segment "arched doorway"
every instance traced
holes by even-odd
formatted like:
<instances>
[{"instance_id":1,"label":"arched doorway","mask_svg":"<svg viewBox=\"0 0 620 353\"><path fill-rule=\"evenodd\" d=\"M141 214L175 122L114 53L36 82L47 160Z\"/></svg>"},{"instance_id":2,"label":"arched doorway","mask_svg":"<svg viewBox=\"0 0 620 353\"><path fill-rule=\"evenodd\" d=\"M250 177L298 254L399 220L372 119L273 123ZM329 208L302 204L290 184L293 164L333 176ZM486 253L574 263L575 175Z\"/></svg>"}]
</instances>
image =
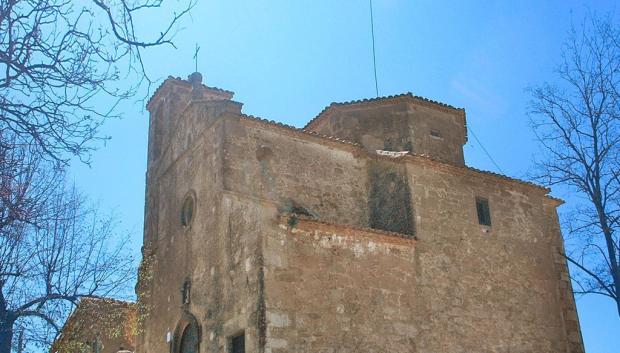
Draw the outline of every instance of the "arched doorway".
<instances>
[{"instance_id":1,"label":"arched doorway","mask_svg":"<svg viewBox=\"0 0 620 353\"><path fill-rule=\"evenodd\" d=\"M180 345L180 349L179 353L199 353L198 347L199 345L199 339L198 328L194 325L190 324L185 328L183 333L181 337Z\"/></svg>"},{"instance_id":2,"label":"arched doorway","mask_svg":"<svg viewBox=\"0 0 620 353\"><path fill-rule=\"evenodd\" d=\"M184 313L175 331L173 349L172 353L199 353L200 337L200 328L197 321L194 316L188 313Z\"/></svg>"}]
</instances>

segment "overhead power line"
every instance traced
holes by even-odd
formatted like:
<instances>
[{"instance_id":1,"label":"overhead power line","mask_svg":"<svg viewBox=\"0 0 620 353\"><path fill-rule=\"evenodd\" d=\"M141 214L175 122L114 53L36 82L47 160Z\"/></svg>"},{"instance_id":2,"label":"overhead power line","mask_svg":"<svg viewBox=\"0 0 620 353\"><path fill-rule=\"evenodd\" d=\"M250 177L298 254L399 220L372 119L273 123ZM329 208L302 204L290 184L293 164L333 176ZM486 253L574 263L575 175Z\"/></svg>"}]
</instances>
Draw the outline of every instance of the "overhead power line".
<instances>
[{"instance_id":1,"label":"overhead power line","mask_svg":"<svg viewBox=\"0 0 620 353\"><path fill-rule=\"evenodd\" d=\"M472 126L467 127L470 132L482 149L483 151L487 156L500 173L505 175L506 174L499 166L484 146L471 127Z\"/></svg>"},{"instance_id":2,"label":"overhead power line","mask_svg":"<svg viewBox=\"0 0 620 353\"><path fill-rule=\"evenodd\" d=\"M370 14L371 35L372 41L372 45L373 67L374 73L375 89L376 97L379 97L378 80L377 72L376 55L376 50L374 28L374 22L373 5L372 0L369 0ZM492 163L497 169L501 174L505 174L504 172L488 151L484 146L473 130L469 125L468 129L483 151Z\"/></svg>"},{"instance_id":3,"label":"overhead power line","mask_svg":"<svg viewBox=\"0 0 620 353\"><path fill-rule=\"evenodd\" d=\"M377 75L376 54L375 43L374 26L373 7L372 0L369 0L370 4L370 17L371 27L372 47L373 61L374 73L375 87L376 93L376 97L379 97L378 82Z\"/></svg>"}]
</instances>

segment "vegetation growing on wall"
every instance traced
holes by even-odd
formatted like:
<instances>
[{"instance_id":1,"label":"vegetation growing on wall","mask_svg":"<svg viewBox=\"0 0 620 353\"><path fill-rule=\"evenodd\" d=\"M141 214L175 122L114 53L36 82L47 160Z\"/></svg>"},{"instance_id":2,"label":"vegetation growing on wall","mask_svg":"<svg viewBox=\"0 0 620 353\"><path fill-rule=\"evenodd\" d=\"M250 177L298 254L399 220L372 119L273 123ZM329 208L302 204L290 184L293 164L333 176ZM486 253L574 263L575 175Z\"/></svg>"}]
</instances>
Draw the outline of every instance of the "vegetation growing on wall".
<instances>
[{"instance_id":1,"label":"vegetation growing on wall","mask_svg":"<svg viewBox=\"0 0 620 353\"><path fill-rule=\"evenodd\" d=\"M143 248L143 257L138 270L138 281L136 287L137 300L136 309L136 313L137 317L134 333L136 335L143 332L146 320L148 319L151 309L150 305L151 285L153 279L154 269L156 258L149 242L149 244Z\"/></svg>"},{"instance_id":2,"label":"vegetation growing on wall","mask_svg":"<svg viewBox=\"0 0 620 353\"><path fill-rule=\"evenodd\" d=\"M51 349L51 353L68 353L96 351L96 347L102 348L102 346L116 342L125 348L132 349L136 330L136 317L133 303L107 299L83 298L77 308L68 320L63 328L62 334L54 343Z\"/></svg>"}]
</instances>

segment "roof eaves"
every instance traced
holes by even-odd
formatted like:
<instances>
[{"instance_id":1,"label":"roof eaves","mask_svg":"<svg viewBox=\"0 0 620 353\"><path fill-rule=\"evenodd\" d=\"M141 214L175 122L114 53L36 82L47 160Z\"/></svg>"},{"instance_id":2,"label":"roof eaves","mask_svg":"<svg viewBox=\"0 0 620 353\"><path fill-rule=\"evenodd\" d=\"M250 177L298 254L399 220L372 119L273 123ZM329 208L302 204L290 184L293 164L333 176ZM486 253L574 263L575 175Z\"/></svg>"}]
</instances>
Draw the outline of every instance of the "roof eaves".
<instances>
[{"instance_id":1,"label":"roof eaves","mask_svg":"<svg viewBox=\"0 0 620 353\"><path fill-rule=\"evenodd\" d=\"M506 180L509 181L518 183L537 188L543 190L547 193L551 191L550 189L541 185L531 182L511 177L498 173L479 169L467 166L468 169L478 173L489 175L496 177L498 177Z\"/></svg>"},{"instance_id":2,"label":"roof eaves","mask_svg":"<svg viewBox=\"0 0 620 353\"><path fill-rule=\"evenodd\" d=\"M423 97L414 95L410 92L400 94L373 98L369 98L344 102L332 102L329 106L325 107L322 111L305 125L303 129L311 128L314 124L326 116L334 109L338 107L377 102L385 102L404 98L408 98L439 106L445 108L458 111L464 113L464 108L458 108L448 104Z\"/></svg>"},{"instance_id":3,"label":"roof eaves","mask_svg":"<svg viewBox=\"0 0 620 353\"><path fill-rule=\"evenodd\" d=\"M511 182L516 183L541 190L547 193L551 191L550 189L541 185L531 182L507 176L506 175L484 170L479 169L465 165L464 166L456 165L452 163L439 159L435 158L425 154L418 154L409 152L409 156L426 159L430 161L468 170L476 173L491 176L505 180Z\"/></svg>"},{"instance_id":4,"label":"roof eaves","mask_svg":"<svg viewBox=\"0 0 620 353\"><path fill-rule=\"evenodd\" d=\"M321 134L315 131L302 129L286 124L250 115L240 114L241 118L264 124L273 127L300 134L314 136L327 141L334 142L339 144L362 149L362 145L342 138ZM466 165L462 166L453 164L448 161L435 158L425 154L420 154L409 152L407 156L416 158L420 158L447 166L466 170L480 174L494 177L502 179L506 181L534 188L548 193L552 190L543 186L530 182L489 171L474 168Z\"/></svg>"},{"instance_id":5,"label":"roof eaves","mask_svg":"<svg viewBox=\"0 0 620 353\"><path fill-rule=\"evenodd\" d=\"M350 146L361 147L361 145L357 143L348 140L333 136L324 135L314 131L310 131L297 128L293 126L271 120L266 119L250 115L242 114L241 117L246 119L259 122L270 126L282 129L301 134L314 136L322 139L331 141Z\"/></svg>"},{"instance_id":6,"label":"roof eaves","mask_svg":"<svg viewBox=\"0 0 620 353\"><path fill-rule=\"evenodd\" d=\"M167 83L171 83L178 84L186 86L191 87L191 83L190 82L179 77L168 76L157 88L153 93L147 102L146 106L149 107L149 106L156 96L160 93L163 88ZM205 85L206 84L201 84L203 88L216 91L222 93L232 96L234 95L234 92L223 89L217 87L213 87Z\"/></svg>"},{"instance_id":7,"label":"roof eaves","mask_svg":"<svg viewBox=\"0 0 620 353\"><path fill-rule=\"evenodd\" d=\"M148 108L152 102L159 94L163 89L165 85L169 82L175 81L176 80L173 76L169 76L164 80L163 80L161 84L157 87L151 96L148 100L146 106L148 110Z\"/></svg>"}]
</instances>

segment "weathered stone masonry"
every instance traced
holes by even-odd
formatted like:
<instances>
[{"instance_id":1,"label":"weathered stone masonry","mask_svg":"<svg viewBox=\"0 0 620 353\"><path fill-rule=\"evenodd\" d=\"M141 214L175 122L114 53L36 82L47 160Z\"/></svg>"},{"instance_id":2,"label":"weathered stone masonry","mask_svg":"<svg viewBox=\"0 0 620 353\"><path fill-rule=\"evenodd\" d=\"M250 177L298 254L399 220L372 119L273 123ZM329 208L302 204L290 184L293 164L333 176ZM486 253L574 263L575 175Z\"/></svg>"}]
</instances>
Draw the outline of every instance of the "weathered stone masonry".
<instances>
[{"instance_id":1,"label":"weathered stone masonry","mask_svg":"<svg viewBox=\"0 0 620 353\"><path fill-rule=\"evenodd\" d=\"M169 77L155 93L147 107L151 113L144 244L155 259L150 280L140 284L151 313L145 318L138 352L228 352L242 341L247 352L584 352L566 265L559 254L563 247L555 210L560 202L547 196L549 189L464 166L462 145L467 141L464 110L406 94L398 96L331 105L302 130L242 114L240 103L232 101L232 92L202 86L198 73L186 81ZM477 197L488 200L492 226L479 225L475 201ZM193 207L187 207L188 196L194 200Z\"/></svg>"}]
</instances>

